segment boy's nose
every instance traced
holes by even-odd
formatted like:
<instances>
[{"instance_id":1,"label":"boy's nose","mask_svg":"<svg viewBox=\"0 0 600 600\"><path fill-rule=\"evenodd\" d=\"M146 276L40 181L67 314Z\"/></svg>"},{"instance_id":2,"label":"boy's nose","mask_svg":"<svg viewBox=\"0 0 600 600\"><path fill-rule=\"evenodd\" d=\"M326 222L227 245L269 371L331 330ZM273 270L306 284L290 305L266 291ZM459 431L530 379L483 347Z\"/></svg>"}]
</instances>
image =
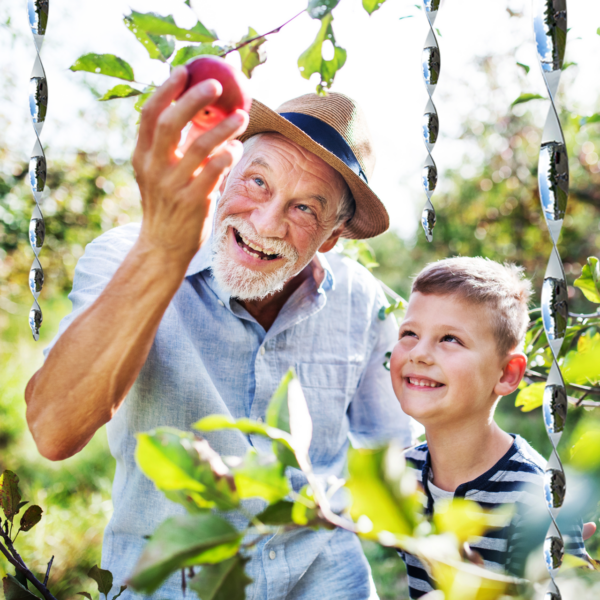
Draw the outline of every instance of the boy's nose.
<instances>
[{"instance_id":1,"label":"boy's nose","mask_svg":"<svg viewBox=\"0 0 600 600\"><path fill-rule=\"evenodd\" d=\"M409 360L414 363L419 363L428 365L433 364L433 359L431 354L431 350L428 344L420 340L409 352Z\"/></svg>"}]
</instances>

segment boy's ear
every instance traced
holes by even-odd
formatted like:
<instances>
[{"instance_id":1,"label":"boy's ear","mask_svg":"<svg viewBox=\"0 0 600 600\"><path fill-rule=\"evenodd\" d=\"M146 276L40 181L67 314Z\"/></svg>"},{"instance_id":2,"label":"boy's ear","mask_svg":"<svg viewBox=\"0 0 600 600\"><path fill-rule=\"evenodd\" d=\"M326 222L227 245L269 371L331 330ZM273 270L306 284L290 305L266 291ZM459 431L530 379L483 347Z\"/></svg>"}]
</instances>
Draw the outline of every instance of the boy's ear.
<instances>
[{"instance_id":1,"label":"boy's ear","mask_svg":"<svg viewBox=\"0 0 600 600\"><path fill-rule=\"evenodd\" d=\"M505 361L505 365L501 376L494 389L495 393L500 396L506 396L516 390L524 375L527 365L527 358L522 352L515 352L509 354Z\"/></svg>"}]
</instances>

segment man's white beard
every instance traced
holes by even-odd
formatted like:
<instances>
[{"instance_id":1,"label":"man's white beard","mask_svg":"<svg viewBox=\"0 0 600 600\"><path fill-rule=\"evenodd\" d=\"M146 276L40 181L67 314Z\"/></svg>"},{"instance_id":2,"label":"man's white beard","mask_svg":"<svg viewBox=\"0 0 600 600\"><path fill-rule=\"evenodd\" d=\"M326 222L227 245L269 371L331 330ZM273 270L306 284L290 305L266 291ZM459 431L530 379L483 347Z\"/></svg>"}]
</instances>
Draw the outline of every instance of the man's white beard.
<instances>
[{"instance_id":1,"label":"man's white beard","mask_svg":"<svg viewBox=\"0 0 600 600\"><path fill-rule=\"evenodd\" d=\"M299 256L298 251L288 243L274 238L267 238L260 236L248 222L237 216L230 216L225 218L214 233L212 247L213 254L212 267L213 275L222 289L238 299L243 300L260 300L282 289L285 283L302 269L297 267ZM227 250L228 238L228 230L230 226L235 228L243 237L250 240L263 248L280 255L284 260L283 264L276 270L270 273L265 273L257 271L240 264L230 257Z\"/></svg>"}]
</instances>

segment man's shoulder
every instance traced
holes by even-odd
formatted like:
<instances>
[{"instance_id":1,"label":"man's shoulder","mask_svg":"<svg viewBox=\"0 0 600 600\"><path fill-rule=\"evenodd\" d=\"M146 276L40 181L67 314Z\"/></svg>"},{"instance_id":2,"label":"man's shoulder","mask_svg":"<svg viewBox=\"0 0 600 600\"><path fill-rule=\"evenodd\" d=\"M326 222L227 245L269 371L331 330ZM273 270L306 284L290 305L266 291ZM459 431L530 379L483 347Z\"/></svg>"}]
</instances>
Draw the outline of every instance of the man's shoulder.
<instances>
[{"instance_id":1,"label":"man's shoulder","mask_svg":"<svg viewBox=\"0 0 600 600\"><path fill-rule=\"evenodd\" d=\"M371 298L379 297L383 299L385 298L378 280L369 270L355 260L351 259L340 252L335 251L331 251L323 255L329 265L334 276L336 289L340 289L349 290L353 293L363 294Z\"/></svg>"},{"instance_id":2,"label":"man's shoulder","mask_svg":"<svg viewBox=\"0 0 600 600\"><path fill-rule=\"evenodd\" d=\"M103 233L92 241L90 245L95 247L102 246L109 246L115 248L126 248L129 250L136 242L140 232L141 223L128 223L128 224L116 227Z\"/></svg>"}]
</instances>

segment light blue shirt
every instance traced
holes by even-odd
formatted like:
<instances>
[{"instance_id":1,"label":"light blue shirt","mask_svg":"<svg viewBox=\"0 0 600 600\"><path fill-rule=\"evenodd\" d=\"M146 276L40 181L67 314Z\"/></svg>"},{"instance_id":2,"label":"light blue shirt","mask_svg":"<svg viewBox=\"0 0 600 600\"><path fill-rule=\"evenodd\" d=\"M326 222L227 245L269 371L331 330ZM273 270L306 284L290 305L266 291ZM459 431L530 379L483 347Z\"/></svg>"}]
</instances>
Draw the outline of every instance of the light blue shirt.
<instances>
[{"instance_id":1,"label":"light blue shirt","mask_svg":"<svg viewBox=\"0 0 600 600\"><path fill-rule=\"evenodd\" d=\"M412 442L411 424L393 394L389 372L384 369L385 353L392 348L398 333L393 319L379 320L378 311L387 301L376 279L359 264L335 252L316 256L311 264L313 274L292 294L267 332L244 308L221 289L211 274L211 246L206 243L191 261L184 280L164 314L146 362L125 401L107 427L110 450L117 462L113 491L114 512L104 535L102 566L113 571L116 587L128 578L145 544L145 538L166 518L185 509L167 500L139 470L135 461L136 433L167 425L190 431L192 423L215 412L238 418L264 419L269 400L287 369L294 367L302 384L313 422L313 438L310 450L311 463L320 477L343 476L349 437L355 446L372 446L394 437L407 448ZM369 568L356 537L344 531L302 530L268 537L256 545L247 569L254 582L247 590L247 599L366 599L372 596ZM57 339L75 318L97 299L135 242L139 232L139 224L131 224L108 231L88 245L76 268L71 296L73 311L61 323ZM219 454L243 456L252 445L260 452L271 453L270 441L235 431L208 433L206 437ZM181 600L181 578L177 573L152 598ZM302 472L290 468L290 481L296 492L305 484ZM128 591L121 598L128 600L138 596Z\"/></svg>"}]
</instances>

